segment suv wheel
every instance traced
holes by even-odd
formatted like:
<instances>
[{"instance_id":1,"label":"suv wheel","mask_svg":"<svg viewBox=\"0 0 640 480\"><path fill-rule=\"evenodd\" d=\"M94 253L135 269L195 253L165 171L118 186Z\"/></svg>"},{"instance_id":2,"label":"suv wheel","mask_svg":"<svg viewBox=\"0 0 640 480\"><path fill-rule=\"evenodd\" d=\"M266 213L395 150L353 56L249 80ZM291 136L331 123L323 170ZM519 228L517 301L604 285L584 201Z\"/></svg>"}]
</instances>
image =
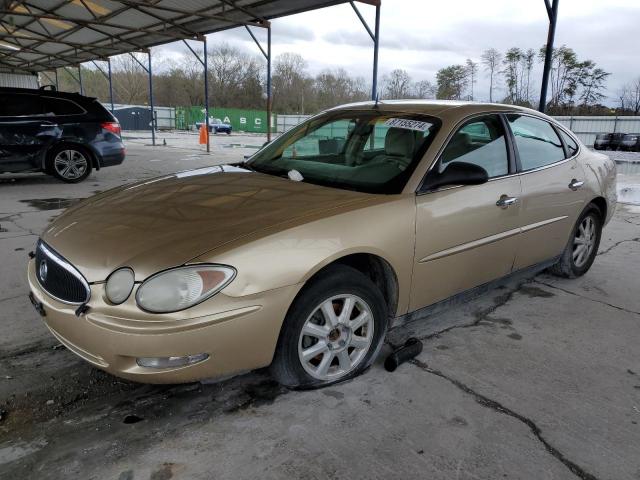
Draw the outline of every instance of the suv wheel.
<instances>
[{"instance_id":1,"label":"suv wheel","mask_svg":"<svg viewBox=\"0 0 640 480\"><path fill-rule=\"evenodd\" d=\"M302 291L290 308L281 331L275 356L271 368L271 373L278 382L289 387L315 388L325 386L351 378L363 372L373 361L382 347L387 327L387 307L381 292L370 279L355 269L341 265L330 267Z\"/></svg>"},{"instance_id":2,"label":"suv wheel","mask_svg":"<svg viewBox=\"0 0 640 480\"><path fill-rule=\"evenodd\" d=\"M590 268L596 257L601 237L602 227L602 214L597 206L590 204L582 213L573 229L571 237L558 263L551 267L550 271L555 275L570 278L575 278L584 275Z\"/></svg>"},{"instance_id":3,"label":"suv wheel","mask_svg":"<svg viewBox=\"0 0 640 480\"><path fill-rule=\"evenodd\" d=\"M49 169L55 177L67 183L77 183L82 181L88 177L92 169L90 157L85 150L75 146L61 146L53 148L49 154Z\"/></svg>"}]
</instances>

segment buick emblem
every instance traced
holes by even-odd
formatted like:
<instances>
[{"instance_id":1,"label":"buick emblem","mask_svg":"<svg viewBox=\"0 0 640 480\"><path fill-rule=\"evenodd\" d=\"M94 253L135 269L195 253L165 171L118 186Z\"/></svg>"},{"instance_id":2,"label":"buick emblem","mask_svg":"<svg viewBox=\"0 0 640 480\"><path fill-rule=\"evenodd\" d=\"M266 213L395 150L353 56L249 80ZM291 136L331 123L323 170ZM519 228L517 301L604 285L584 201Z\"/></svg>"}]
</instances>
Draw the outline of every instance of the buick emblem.
<instances>
[{"instance_id":1,"label":"buick emblem","mask_svg":"<svg viewBox=\"0 0 640 480\"><path fill-rule=\"evenodd\" d=\"M47 277L48 271L48 266L46 260L42 260L40 263L39 267L39 271L40 281L45 282Z\"/></svg>"}]
</instances>

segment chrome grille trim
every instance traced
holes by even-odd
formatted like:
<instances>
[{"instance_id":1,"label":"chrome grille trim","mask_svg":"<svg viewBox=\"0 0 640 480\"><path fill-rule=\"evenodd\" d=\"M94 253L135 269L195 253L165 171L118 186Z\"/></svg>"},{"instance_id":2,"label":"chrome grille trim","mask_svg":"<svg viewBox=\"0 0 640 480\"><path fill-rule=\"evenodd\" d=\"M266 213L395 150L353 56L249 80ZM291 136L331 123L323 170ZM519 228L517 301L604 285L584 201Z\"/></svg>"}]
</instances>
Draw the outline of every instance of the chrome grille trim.
<instances>
[{"instance_id":1,"label":"chrome grille trim","mask_svg":"<svg viewBox=\"0 0 640 480\"><path fill-rule=\"evenodd\" d=\"M42 282L38 273L38 265L35 265L36 271L35 275L38 282L45 292L51 297L59 302L71 305L81 305L86 303L89 301L91 294L91 290L89 284L81 273L70 263L40 239L36 248L36 249L41 251L46 257L48 259L52 261L65 270L80 282L86 292L86 296L84 300L80 302L74 302L60 298L49 291Z\"/></svg>"}]
</instances>

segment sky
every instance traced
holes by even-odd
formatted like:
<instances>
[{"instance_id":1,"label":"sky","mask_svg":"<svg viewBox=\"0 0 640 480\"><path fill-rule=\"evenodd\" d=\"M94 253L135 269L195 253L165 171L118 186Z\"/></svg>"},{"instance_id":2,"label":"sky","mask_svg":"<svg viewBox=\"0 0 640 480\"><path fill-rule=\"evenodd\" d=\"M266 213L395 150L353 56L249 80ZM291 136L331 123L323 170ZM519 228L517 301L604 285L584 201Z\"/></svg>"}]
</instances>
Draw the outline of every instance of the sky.
<instances>
[{"instance_id":1,"label":"sky","mask_svg":"<svg viewBox=\"0 0 640 480\"><path fill-rule=\"evenodd\" d=\"M483 51L492 47L503 52L513 46L538 50L546 41L548 22L544 0L449 0L442 2L431 0L382 0L379 61L379 83L385 74L396 68L407 70L414 81L427 80L434 82L437 69L454 64L462 64L469 58L479 63ZM640 0L560 0L555 46L566 45L575 50L580 60L590 59L612 74L607 81L607 104L615 104L617 91L625 84L640 76ZM315 74L325 69L343 68L353 75L363 77L371 83L373 52L372 41L349 4L345 4L274 20L272 24L272 47L274 56L286 52L297 52L306 59L310 73ZM226 42L250 52L260 53L244 27L208 35L209 45ZM181 43L154 48L154 54L171 58L189 54ZM489 83L486 73L481 70L475 88L475 100L488 100ZM373 29L375 8L365 4L356 4ZM535 90L539 91L542 66L536 65ZM266 35L257 28L255 34L266 42Z\"/></svg>"}]
</instances>

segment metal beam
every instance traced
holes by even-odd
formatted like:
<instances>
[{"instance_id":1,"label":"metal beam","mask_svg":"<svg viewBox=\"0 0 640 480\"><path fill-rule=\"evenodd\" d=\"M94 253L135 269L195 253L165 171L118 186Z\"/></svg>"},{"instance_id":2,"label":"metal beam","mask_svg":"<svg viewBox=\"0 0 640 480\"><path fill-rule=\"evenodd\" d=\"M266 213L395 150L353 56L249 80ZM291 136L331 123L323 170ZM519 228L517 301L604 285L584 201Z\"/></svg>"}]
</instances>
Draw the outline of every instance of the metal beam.
<instances>
[{"instance_id":1,"label":"metal beam","mask_svg":"<svg viewBox=\"0 0 640 480\"><path fill-rule=\"evenodd\" d=\"M78 68L78 76L80 88L80 94L83 95L84 95L84 90L83 86L82 73L81 65L79 64L77 68Z\"/></svg>"},{"instance_id":2,"label":"metal beam","mask_svg":"<svg viewBox=\"0 0 640 480\"><path fill-rule=\"evenodd\" d=\"M112 74L112 70L110 58L107 59L108 65L108 73L109 89L111 108L111 113L114 114L114 98L113 93Z\"/></svg>"},{"instance_id":3,"label":"metal beam","mask_svg":"<svg viewBox=\"0 0 640 480\"><path fill-rule=\"evenodd\" d=\"M203 35L202 41L203 39L204 53L203 52L204 59L203 63L204 71L204 82L205 104L205 114L206 138L207 139L206 148L207 153L210 153L210 143L209 120L209 96L208 73L208 59L207 40L206 35Z\"/></svg>"},{"instance_id":4,"label":"metal beam","mask_svg":"<svg viewBox=\"0 0 640 480\"><path fill-rule=\"evenodd\" d=\"M149 99L151 111L151 122L152 142L153 147L156 145L155 130L155 114L153 100L153 92L152 69L152 62L151 51L149 48L147 52L148 56L148 68L147 70L149 82Z\"/></svg>"},{"instance_id":5,"label":"metal beam","mask_svg":"<svg viewBox=\"0 0 640 480\"><path fill-rule=\"evenodd\" d=\"M549 0L545 0L545 5L546 5L549 18L549 24L547 41L546 45L541 90L539 105L539 111L544 113L546 109L548 85L550 76L553 53L553 49L558 11L559 0L552 0L553 2L551 6L549 4Z\"/></svg>"},{"instance_id":6,"label":"metal beam","mask_svg":"<svg viewBox=\"0 0 640 480\"><path fill-rule=\"evenodd\" d=\"M203 59L201 59L199 55L189 44L185 39L183 42L197 59L203 67L204 73L204 90L205 112L205 126L207 133L207 139L206 150L209 154L210 150L209 119L209 105L208 82L208 70L207 39L205 34L199 39L203 42L204 50Z\"/></svg>"},{"instance_id":7,"label":"metal beam","mask_svg":"<svg viewBox=\"0 0 640 480\"><path fill-rule=\"evenodd\" d=\"M372 82L372 100L377 100L377 88L378 66L379 37L380 25L380 11L381 5L379 0L355 0L358 1L375 6L375 21L374 30L373 32L355 4L353 0L349 2L373 42L374 48Z\"/></svg>"},{"instance_id":8,"label":"metal beam","mask_svg":"<svg viewBox=\"0 0 640 480\"><path fill-rule=\"evenodd\" d=\"M267 50L265 50L255 35L249 27L245 25L246 29L265 58L267 62L267 141L271 142L271 115L272 111L271 72L271 22L265 21L261 26L267 29Z\"/></svg>"}]
</instances>

